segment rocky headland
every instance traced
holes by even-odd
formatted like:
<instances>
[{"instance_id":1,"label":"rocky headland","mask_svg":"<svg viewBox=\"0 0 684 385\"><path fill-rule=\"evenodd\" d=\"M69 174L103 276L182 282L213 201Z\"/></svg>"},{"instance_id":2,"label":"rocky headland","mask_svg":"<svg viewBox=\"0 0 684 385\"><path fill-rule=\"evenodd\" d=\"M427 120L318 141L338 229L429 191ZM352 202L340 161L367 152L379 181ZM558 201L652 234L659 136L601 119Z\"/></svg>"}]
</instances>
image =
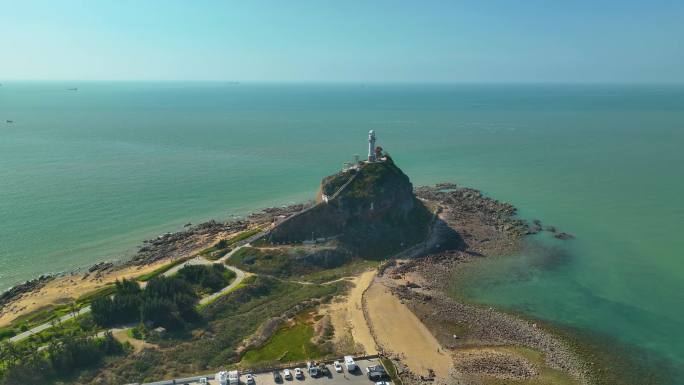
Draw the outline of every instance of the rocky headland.
<instances>
[{"instance_id":1,"label":"rocky headland","mask_svg":"<svg viewBox=\"0 0 684 385\"><path fill-rule=\"evenodd\" d=\"M379 350L394 360L405 384L434 382L464 384L485 384L484 378L519 381L544 380L550 371L574 383L589 383L586 367L562 339L535 323L494 309L465 303L450 295L449 289L457 267L475 259L514 252L523 245L526 236L546 231L561 239L570 239L571 235L537 221L528 222L517 217L516 207L487 196L480 191L450 183L414 188L408 178L388 156L380 162L366 163L323 179L316 202L262 210L243 219L226 222L209 221L145 241L133 257L119 263L103 262L68 276L58 283L48 276L13 288L0 297L4 309L14 311L30 311L31 307L16 305L21 300L34 301L49 289L60 294L64 287L83 285L83 291L95 289L122 277L131 277L152 271L170 261L186 258L248 229L270 229L263 238L233 257L235 265L254 274L293 280L298 279L298 274L309 274L340 267L358 260L383 261L375 277L367 281L368 288L381 287L415 315L435 338L440 359L448 358L442 368L450 368L446 376L443 369L437 379L432 369L420 371L405 364L402 353L385 347L391 345L376 334L369 319L377 316L367 305L366 288L358 293L369 328ZM261 329L271 331L258 335L265 336L288 317L281 317L277 323L265 323ZM264 342L264 338L246 340L244 346L255 346ZM75 291L67 294L73 299L84 292ZM366 351L374 350L365 340ZM56 302L56 294L45 297Z\"/></svg>"}]
</instances>

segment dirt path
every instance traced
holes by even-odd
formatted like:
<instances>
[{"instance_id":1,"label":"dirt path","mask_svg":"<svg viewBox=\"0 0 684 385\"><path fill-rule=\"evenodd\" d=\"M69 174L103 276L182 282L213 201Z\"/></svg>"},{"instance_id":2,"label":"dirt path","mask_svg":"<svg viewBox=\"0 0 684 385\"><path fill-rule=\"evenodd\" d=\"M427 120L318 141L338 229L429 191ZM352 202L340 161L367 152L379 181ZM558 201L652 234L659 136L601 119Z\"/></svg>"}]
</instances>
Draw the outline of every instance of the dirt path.
<instances>
[{"instance_id":1,"label":"dirt path","mask_svg":"<svg viewBox=\"0 0 684 385\"><path fill-rule=\"evenodd\" d=\"M355 282L355 287L351 290L347 304L348 311L350 315L350 321L352 328L352 334L355 341L363 346L367 354L377 354L377 348L363 313L362 304L362 300L363 294L372 282L377 272L373 270L361 274Z\"/></svg>"},{"instance_id":2,"label":"dirt path","mask_svg":"<svg viewBox=\"0 0 684 385\"><path fill-rule=\"evenodd\" d=\"M383 349L399 354L402 358L402 362L408 366L415 374L426 375L429 369L434 370L436 376L446 380L453 365L450 355L442 348L437 340L415 314L379 282L374 282L366 292L365 297L370 321L376 336Z\"/></svg>"},{"instance_id":3,"label":"dirt path","mask_svg":"<svg viewBox=\"0 0 684 385\"><path fill-rule=\"evenodd\" d=\"M364 317L362 307L362 299L363 293L375 277L376 272L374 270L365 272L351 279L347 278L354 286L350 291L347 296L340 301L332 303L321 309L321 313L329 315L333 326L335 330L335 339L338 344L344 344L347 350L354 349L354 345L359 346L364 351L369 354L377 354L376 346ZM346 340L349 336L352 340L350 345Z\"/></svg>"},{"instance_id":4,"label":"dirt path","mask_svg":"<svg viewBox=\"0 0 684 385\"><path fill-rule=\"evenodd\" d=\"M139 352L145 348L157 348L158 346L138 339L132 338L128 335L128 328L118 328L111 330L113 335L118 341L122 343L126 342L130 343L136 353Z\"/></svg>"}]
</instances>

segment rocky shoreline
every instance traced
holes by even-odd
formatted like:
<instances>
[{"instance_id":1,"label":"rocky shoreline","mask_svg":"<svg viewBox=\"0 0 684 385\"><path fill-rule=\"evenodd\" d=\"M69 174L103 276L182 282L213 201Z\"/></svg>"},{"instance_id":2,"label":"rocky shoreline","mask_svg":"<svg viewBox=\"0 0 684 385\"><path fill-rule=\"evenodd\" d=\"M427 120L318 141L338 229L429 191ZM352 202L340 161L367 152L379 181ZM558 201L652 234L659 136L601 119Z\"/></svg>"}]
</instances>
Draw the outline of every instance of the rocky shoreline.
<instances>
[{"instance_id":1,"label":"rocky shoreline","mask_svg":"<svg viewBox=\"0 0 684 385\"><path fill-rule=\"evenodd\" d=\"M570 374L586 383L587 372L581 362L560 339L533 323L505 313L461 302L447 295L455 267L477 258L505 254L520 248L525 236L546 231L561 239L570 239L571 235L558 231L554 226L545 226L538 220L529 223L516 217L517 210L513 205L490 198L478 190L460 187L449 182L430 187L419 187L415 189L416 196L427 204L439 207L434 230L423 248L418 249L423 255L408 260L383 265L378 278L421 319L445 348L455 351L466 347L525 346L543 353L549 366ZM134 256L120 263L102 262L70 274L97 277L128 267L141 267L188 255L210 246L218 239L260 225L276 222L305 209L307 205L300 204L284 207L270 208L254 213L243 219L226 222L209 221L193 226L189 224L181 231L167 234L145 241ZM460 366L454 369L453 379L459 384L458 376L487 373L501 379L519 380L534 377L536 368L527 361L498 352L490 352L485 355L465 353ZM0 295L0 305L4 306L26 293L37 292L55 277L44 276L15 287ZM422 383L429 378L403 370L408 383ZM452 325L466 325L467 332L455 333Z\"/></svg>"},{"instance_id":2,"label":"rocky shoreline","mask_svg":"<svg viewBox=\"0 0 684 385\"><path fill-rule=\"evenodd\" d=\"M55 275L41 275L40 277L32 280L27 281L21 284L15 286L5 291L0 294L0 309L26 293L37 291L55 278Z\"/></svg>"},{"instance_id":3,"label":"rocky shoreline","mask_svg":"<svg viewBox=\"0 0 684 385\"><path fill-rule=\"evenodd\" d=\"M526 236L545 231L562 240L571 239L572 235L558 231L554 226L543 226L539 220L529 223L516 217L517 211L515 207L486 196L477 190L459 187L454 184L445 183L430 187L416 188L416 195L424 201L439 205L440 209L439 219L461 237L463 242L461 248L430 251L421 256L388 264L380 272L382 283L420 318L445 348L458 355L458 362L451 376L451 383L469 383L469 376L492 375L501 380L525 380L537 375L537 368L525 359L494 349L514 346L525 347L543 353L546 366L569 374L583 384L588 384L591 374L587 367L566 342L534 322L487 307L473 305L458 300L448 294L454 279L454 271L458 266L483 257L506 254L520 249ZM425 383L427 379L422 375L411 373L404 368L404 376L408 383L416 384Z\"/></svg>"},{"instance_id":4,"label":"rocky shoreline","mask_svg":"<svg viewBox=\"0 0 684 385\"><path fill-rule=\"evenodd\" d=\"M452 281L454 266L467 262L477 257L461 252L454 253L408 261L386 271L387 286L428 326L445 348L457 350L464 348L502 346L524 346L543 353L547 364L553 368L570 374L584 384L588 384L589 372L582 360L574 354L571 348L562 340L536 323L513 315L498 311L493 308L474 305L460 301L447 295L448 283ZM523 369L530 364L523 362L519 364L504 365L499 372L504 378L510 372ZM501 358L494 355L481 360L482 370L491 370L489 357L495 361ZM455 334L446 325L459 325L463 330L462 334ZM408 277L412 280L403 284L403 278ZM473 370L470 366L463 371Z\"/></svg>"},{"instance_id":5,"label":"rocky shoreline","mask_svg":"<svg viewBox=\"0 0 684 385\"><path fill-rule=\"evenodd\" d=\"M145 240L133 256L117 260L100 262L65 272L49 274L44 274L39 277L11 287L0 294L0 307L4 307L21 298L25 295L37 292L47 284L59 277L78 277L85 279L91 277L99 278L107 274L132 266L138 267L150 265L165 259L173 259L189 254L198 249L211 246L217 238L223 235L243 231L252 226L272 222L279 216L289 216L304 209L307 205L301 204L266 208L251 214L244 219L222 222L212 220L195 225L188 223L183 230L164 234L153 239Z\"/></svg>"},{"instance_id":6,"label":"rocky shoreline","mask_svg":"<svg viewBox=\"0 0 684 385\"><path fill-rule=\"evenodd\" d=\"M522 236L543 231L553 232L558 239L571 239L571 235L558 231L552 226L544 226L537 219L531 224L514 217L517 211L514 206L488 197L478 190L458 186L452 183L441 183L434 186L415 187L415 195L422 200L438 203L443 209L440 213L440 217L450 224L457 223L460 236L467 246L467 252L477 254L486 252L490 254L504 253L518 246L518 241ZM288 217L309 207L313 203L308 203L266 208L255 212L242 219L224 222L212 220L195 225L188 223L182 231L163 234L153 239L145 240L133 256L112 261L106 261L60 273L42 275L38 278L13 286L0 294L0 306L5 306L25 294L36 292L53 279L65 276L99 277L118 269L133 266L146 266L165 259L172 259L192 253L196 249L210 246L219 236L245 230L251 226L269 223ZM479 224L473 227L472 223Z\"/></svg>"}]
</instances>

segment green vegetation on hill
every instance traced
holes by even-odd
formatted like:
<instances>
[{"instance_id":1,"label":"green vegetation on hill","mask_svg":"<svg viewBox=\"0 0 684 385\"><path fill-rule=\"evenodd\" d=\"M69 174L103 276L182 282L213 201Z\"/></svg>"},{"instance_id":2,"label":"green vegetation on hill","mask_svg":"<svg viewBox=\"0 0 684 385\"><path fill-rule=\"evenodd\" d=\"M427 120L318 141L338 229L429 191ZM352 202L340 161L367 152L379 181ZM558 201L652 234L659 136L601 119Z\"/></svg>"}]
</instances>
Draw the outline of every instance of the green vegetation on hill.
<instances>
[{"instance_id":1,"label":"green vegetation on hill","mask_svg":"<svg viewBox=\"0 0 684 385\"><path fill-rule=\"evenodd\" d=\"M80 370L98 365L107 356L118 355L124 352L123 345L116 341L110 333L106 333L103 338L95 338L82 335L73 335L68 338L64 338L57 343L48 344L45 349L37 349L35 345L25 344L15 345L7 343L0 345L0 385L16 385L50 383L73 376Z\"/></svg>"},{"instance_id":2,"label":"green vegetation on hill","mask_svg":"<svg viewBox=\"0 0 684 385\"><path fill-rule=\"evenodd\" d=\"M135 281L124 280L116 283L116 293L111 297L102 297L92 302L91 311L94 322L101 326L109 326L128 323L149 322L156 326L162 326L168 329L182 329L190 322L197 320L196 306L199 298L192 286L182 278L161 276L150 280L143 291Z\"/></svg>"},{"instance_id":3,"label":"green vegetation on hill","mask_svg":"<svg viewBox=\"0 0 684 385\"><path fill-rule=\"evenodd\" d=\"M144 282L148 281L154 278L159 276L177 266L187 261L193 257L189 256L187 257L179 258L165 265L160 267L149 273L140 276L136 278L137 281Z\"/></svg>"},{"instance_id":4,"label":"green vegetation on hill","mask_svg":"<svg viewBox=\"0 0 684 385\"><path fill-rule=\"evenodd\" d=\"M229 285L235 279L236 275L232 270L228 269L222 264L217 263L210 265L187 265L178 271L177 276L194 286L198 292L206 294L215 292Z\"/></svg>"},{"instance_id":5,"label":"green vegetation on hill","mask_svg":"<svg viewBox=\"0 0 684 385\"><path fill-rule=\"evenodd\" d=\"M298 278L302 281L314 283L322 283L329 282L346 277L351 277L371 268L375 268L379 265L378 261L357 259L339 267L319 271L301 276Z\"/></svg>"},{"instance_id":6,"label":"green vegetation on hill","mask_svg":"<svg viewBox=\"0 0 684 385\"><path fill-rule=\"evenodd\" d=\"M202 250L197 254L209 260L217 260L224 256L228 251L229 253L231 247L237 243L255 235L259 233L263 229L260 227L255 227L255 228L243 231L232 237L228 239L222 239L212 246Z\"/></svg>"},{"instance_id":7,"label":"green vegetation on hill","mask_svg":"<svg viewBox=\"0 0 684 385\"><path fill-rule=\"evenodd\" d=\"M115 289L114 284L104 286L99 289L83 295L73 302L46 306L21 316L16 319L8 326L0 328L0 341L6 339L10 338L23 332L45 323L57 321L61 317L70 313L74 313L80 309L92 303L95 299L111 295Z\"/></svg>"},{"instance_id":8,"label":"green vegetation on hill","mask_svg":"<svg viewBox=\"0 0 684 385\"><path fill-rule=\"evenodd\" d=\"M290 247L284 246L266 248L244 247L233 254L230 259L226 262L246 271L280 277L300 276L342 266L352 260L351 254L341 249L319 246L315 247L309 246Z\"/></svg>"},{"instance_id":9,"label":"green vegetation on hill","mask_svg":"<svg viewBox=\"0 0 684 385\"><path fill-rule=\"evenodd\" d=\"M398 375L397 370L392 360L382 357L381 361L387 372L387 373L391 380L393 384L399 385L403 385L403 383Z\"/></svg>"},{"instance_id":10,"label":"green vegetation on hill","mask_svg":"<svg viewBox=\"0 0 684 385\"><path fill-rule=\"evenodd\" d=\"M285 277L292 275L293 271L293 265L294 253L289 252L282 249L271 248L267 249L262 249L251 247L243 247L232 255L230 259L226 262L234 265L244 270L256 273Z\"/></svg>"},{"instance_id":11,"label":"green vegetation on hill","mask_svg":"<svg viewBox=\"0 0 684 385\"><path fill-rule=\"evenodd\" d=\"M255 276L245 279L244 286L218 299L210 305L203 307L200 313L204 323L199 324L197 329L185 334L170 334L163 339L152 341L160 346L160 350L150 350L136 357L123 357L109 363L107 369L97 374L97 378L83 378L81 383L92 384L103 378L107 378L107 383L147 382L169 377L169 372L178 377L216 370L238 362L242 359L236 352L238 347L246 337L253 335L262 324L270 318L282 316L305 301L315 298L323 299L328 298L337 293L342 284L328 285L301 285L261 276Z\"/></svg>"},{"instance_id":12,"label":"green vegetation on hill","mask_svg":"<svg viewBox=\"0 0 684 385\"><path fill-rule=\"evenodd\" d=\"M333 200L318 205L313 208L282 223L270 232L269 241L274 244L297 243L313 238L336 237L342 247L364 258L383 259L397 252L410 247L426 239L434 216L414 194L409 178L389 158L382 162L364 164L349 185ZM330 195L350 179L351 173L340 173L323 179L320 192Z\"/></svg>"},{"instance_id":13,"label":"green vegetation on hill","mask_svg":"<svg viewBox=\"0 0 684 385\"><path fill-rule=\"evenodd\" d=\"M61 317L78 308L78 304L49 305L23 315L17 318L8 326L0 328L0 340L7 339L42 324L54 321Z\"/></svg>"},{"instance_id":14,"label":"green vegetation on hill","mask_svg":"<svg viewBox=\"0 0 684 385\"><path fill-rule=\"evenodd\" d=\"M268 362L300 362L305 360L318 358L324 354L321 351L311 340L314 334L313 327L306 323L300 321L291 326L287 326L280 329L270 338L266 344L259 348L246 352L242 360L246 366Z\"/></svg>"}]
</instances>

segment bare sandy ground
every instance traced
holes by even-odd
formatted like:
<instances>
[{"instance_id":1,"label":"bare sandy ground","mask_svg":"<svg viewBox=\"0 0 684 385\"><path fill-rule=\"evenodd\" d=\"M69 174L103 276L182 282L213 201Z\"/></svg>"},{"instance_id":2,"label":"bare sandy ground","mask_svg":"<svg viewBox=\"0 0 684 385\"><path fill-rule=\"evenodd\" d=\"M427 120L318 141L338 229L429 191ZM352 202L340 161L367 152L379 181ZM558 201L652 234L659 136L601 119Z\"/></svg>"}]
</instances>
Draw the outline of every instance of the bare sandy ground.
<instances>
[{"instance_id":1,"label":"bare sandy ground","mask_svg":"<svg viewBox=\"0 0 684 385\"><path fill-rule=\"evenodd\" d=\"M220 232L211 237L201 236L194 240L193 246L187 250L170 255L170 258L166 258L141 266L128 266L102 272L89 274L85 280L82 275L69 275L57 278L51 281L39 290L26 293L0 309L0 327L6 326L19 317L53 305L70 303L83 295L96 290L106 285L125 278L130 279L151 272L173 260L194 254L210 244L222 239L228 239L238 234L243 230L234 232Z\"/></svg>"},{"instance_id":2,"label":"bare sandy ground","mask_svg":"<svg viewBox=\"0 0 684 385\"><path fill-rule=\"evenodd\" d=\"M398 354L411 371L420 375L427 375L430 368L439 379L447 379L453 364L450 354L443 349L437 340L416 315L396 297L380 282L374 282L366 292L365 297L369 318L374 334L385 353L390 353Z\"/></svg>"},{"instance_id":3,"label":"bare sandy ground","mask_svg":"<svg viewBox=\"0 0 684 385\"><path fill-rule=\"evenodd\" d=\"M128 328L123 328L121 329L113 329L112 332L113 335L119 342L124 343L128 342L132 346L135 353L139 352L146 348L157 348L158 346L144 341L132 338L128 334Z\"/></svg>"},{"instance_id":4,"label":"bare sandy ground","mask_svg":"<svg viewBox=\"0 0 684 385\"><path fill-rule=\"evenodd\" d=\"M146 266L133 266L127 267L100 275L91 274L85 279L80 276L73 275L56 278L37 291L24 294L19 299L15 300L10 304L0 309L0 327L9 325L13 320L22 315L36 311L51 305L69 303L83 295L98 289L119 279L131 278L148 273L168 263L170 260L162 260Z\"/></svg>"},{"instance_id":5,"label":"bare sandy ground","mask_svg":"<svg viewBox=\"0 0 684 385\"><path fill-rule=\"evenodd\" d=\"M356 346L360 347L366 354L377 354L377 349L373 338L364 316L362 306L362 301L363 293L373 280L376 274L375 270L365 272L350 280L354 285L349 294L340 301L332 303L321 310L321 312L330 316L335 332L335 341L338 346L343 345L353 345L346 348L353 348ZM353 340L351 344L346 340L349 335Z\"/></svg>"}]
</instances>

